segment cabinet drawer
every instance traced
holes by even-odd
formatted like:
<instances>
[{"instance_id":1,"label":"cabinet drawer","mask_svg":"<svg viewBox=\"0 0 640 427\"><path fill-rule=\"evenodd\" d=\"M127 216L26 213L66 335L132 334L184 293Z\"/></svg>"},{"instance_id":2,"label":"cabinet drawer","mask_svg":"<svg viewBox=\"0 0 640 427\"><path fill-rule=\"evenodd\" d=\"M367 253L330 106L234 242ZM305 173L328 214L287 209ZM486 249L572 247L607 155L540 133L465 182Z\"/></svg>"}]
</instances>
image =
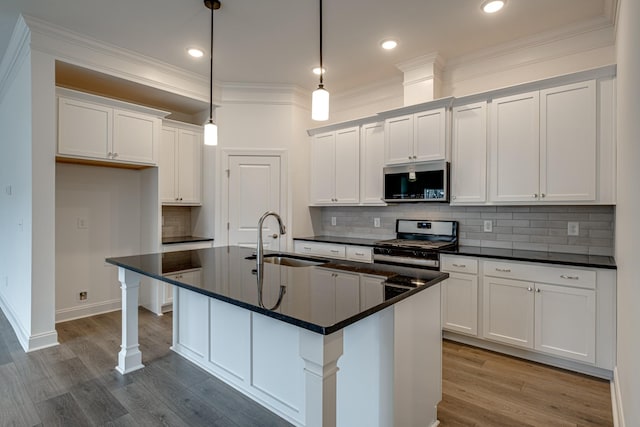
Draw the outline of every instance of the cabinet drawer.
<instances>
[{"instance_id":1,"label":"cabinet drawer","mask_svg":"<svg viewBox=\"0 0 640 427\"><path fill-rule=\"evenodd\" d=\"M346 248L346 257L348 260L368 263L372 263L372 248L366 247L355 246L348 245Z\"/></svg>"},{"instance_id":2,"label":"cabinet drawer","mask_svg":"<svg viewBox=\"0 0 640 427\"><path fill-rule=\"evenodd\" d=\"M296 253L321 256L344 259L346 255L345 245L329 244L304 241L296 241L294 245L294 249Z\"/></svg>"},{"instance_id":3,"label":"cabinet drawer","mask_svg":"<svg viewBox=\"0 0 640 427\"><path fill-rule=\"evenodd\" d=\"M442 255L441 258L441 271L477 274L478 270L478 261L472 258L452 256L446 256Z\"/></svg>"},{"instance_id":4,"label":"cabinet drawer","mask_svg":"<svg viewBox=\"0 0 640 427\"><path fill-rule=\"evenodd\" d=\"M589 289L595 289L596 279L596 272L588 270L576 269L565 267L550 267L531 264L521 264L508 262L490 261L484 261L484 275L487 276L507 278L530 281L538 283L547 283Z\"/></svg>"},{"instance_id":5,"label":"cabinet drawer","mask_svg":"<svg viewBox=\"0 0 640 427\"><path fill-rule=\"evenodd\" d=\"M211 248L213 245L213 241L205 241L201 242L190 242L184 243L162 244L162 252L172 252L181 251L202 249Z\"/></svg>"}]
</instances>

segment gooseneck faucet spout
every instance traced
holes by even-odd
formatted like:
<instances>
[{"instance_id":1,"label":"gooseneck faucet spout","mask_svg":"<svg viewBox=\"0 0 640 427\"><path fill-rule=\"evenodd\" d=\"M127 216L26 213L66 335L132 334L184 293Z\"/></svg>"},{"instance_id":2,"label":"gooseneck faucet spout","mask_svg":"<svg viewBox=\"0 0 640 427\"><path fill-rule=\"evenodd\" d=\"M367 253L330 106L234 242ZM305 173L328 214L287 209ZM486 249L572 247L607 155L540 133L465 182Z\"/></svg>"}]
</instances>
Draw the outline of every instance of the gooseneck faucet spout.
<instances>
[{"instance_id":1,"label":"gooseneck faucet spout","mask_svg":"<svg viewBox=\"0 0 640 427\"><path fill-rule=\"evenodd\" d=\"M264 262L263 237L262 229L264 220L269 216L273 216L277 219L279 226L280 235L286 234L286 228L280 216L275 212L271 211L267 211L259 219L257 228L258 228L257 244L256 253L256 262L258 267L258 271L260 271Z\"/></svg>"}]
</instances>

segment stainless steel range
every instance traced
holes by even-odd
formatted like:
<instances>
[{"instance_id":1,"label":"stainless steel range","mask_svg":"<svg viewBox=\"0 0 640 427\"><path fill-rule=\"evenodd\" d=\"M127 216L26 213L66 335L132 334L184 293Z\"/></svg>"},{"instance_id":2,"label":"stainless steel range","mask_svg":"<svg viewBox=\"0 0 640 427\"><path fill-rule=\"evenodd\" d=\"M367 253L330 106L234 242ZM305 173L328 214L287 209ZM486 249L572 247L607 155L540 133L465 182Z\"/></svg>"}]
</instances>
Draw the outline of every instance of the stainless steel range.
<instances>
[{"instance_id":1,"label":"stainless steel range","mask_svg":"<svg viewBox=\"0 0 640 427\"><path fill-rule=\"evenodd\" d=\"M435 270L439 270L439 251L457 247L458 241L458 221L405 220L399 218L396 222L396 239L386 240L376 242L374 248L374 263L381 263L416 266Z\"/></svg>"}]
</instances>

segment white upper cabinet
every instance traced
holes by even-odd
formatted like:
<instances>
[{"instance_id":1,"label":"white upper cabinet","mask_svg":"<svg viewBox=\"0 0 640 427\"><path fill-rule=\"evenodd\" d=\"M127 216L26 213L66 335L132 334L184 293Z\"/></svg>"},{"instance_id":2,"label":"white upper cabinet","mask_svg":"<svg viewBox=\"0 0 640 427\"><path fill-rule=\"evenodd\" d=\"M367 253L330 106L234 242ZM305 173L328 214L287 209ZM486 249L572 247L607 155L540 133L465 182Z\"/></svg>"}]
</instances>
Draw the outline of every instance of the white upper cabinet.
<instances>
[{"instance_id":1,"label":"white upper cabinet","mask_svg":"<svg viewBox=\"0 0 640 427\"><path fill-rule=\"evenodd\" d=\"M316 135L312 138L310 164L311 172L310 205L325 205L334 204L351 205L359 203L360 157L360 134L359 126Z\"/></svg>"},{"instance_id":2,"label":"white upper cabinet","mask_svg":"<svg viewBox=\"0 0 640 427\"><path fill-rule=\"evenodd\" d=\"M596 82L592 80L550 89L494 99L491 105L490 124L490 201L495 202L596 202L597 170Z\"/></svg>"},{"instance_id":3,"label":"white upper cabinet","mask_svg":"<svg viewBox=\"0 0 640 427\"><path fill-rule=\"evenodd\" d=\"M158 157L158 141L160 137L161 121L160 116L166 113L151 109L78 92L59 89L58 108L58 156L72 158L94 160L106 162L145 165L156 165Z\"/></svg>"},{"instance_id":4,"label":"white upper cabinet","mask_svg":"<svg viewBox=\"0 0 640 427\"><path fill-rule=\"evenodd\" d=\"M442 160L446 159L446 136L447 122L446 107L403 116L389 118L385 120L385 164L401 164L419 161Z\"/></svg>"},{"instance_id":5,"label":"white upper cabinet","mask_svg":"<svg viewBox=\"0 0 640 427\"><path fill-rule=\"evenodd\" d=\"M481 102L463 106L455 107L453 111L451 176L451 204L482 203L486 202L487 130L487 102Z\"/></svg>"},{"instance_id":6,"label":"white upper cabinet","mask_svg":"<svg viewBox=\"0 0 640 427\"><path fill-rule=\"evenodd\" d=\"M203 136L199 127L186 125L176 126L165 124L162 130L159 165L160 199L163 204L174 204L197 205L202 204L202 177L202 152Z\"/></svg>"},{"instance_id":7,"label":"white upper cabinet","mask_svg":"<svg viewBox=\"0 0 640 427\"><path fill-rule=\"evenodd\" d=\"M362 125L361 131L361 153L360 160L361 166L360 193L360 203L368 205L384 205L383 199L383 178L384 156L384 124L381 122Z\"/></svg>"}]
</instances>

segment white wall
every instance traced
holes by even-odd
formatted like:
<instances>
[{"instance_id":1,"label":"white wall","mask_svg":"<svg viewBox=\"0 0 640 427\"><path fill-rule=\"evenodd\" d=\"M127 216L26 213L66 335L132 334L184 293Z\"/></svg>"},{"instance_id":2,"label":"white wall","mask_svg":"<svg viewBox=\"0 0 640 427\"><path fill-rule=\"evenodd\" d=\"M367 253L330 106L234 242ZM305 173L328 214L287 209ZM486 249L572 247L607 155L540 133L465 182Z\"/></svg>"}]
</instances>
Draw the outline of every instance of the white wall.
<instances>
[{"instance_id":1,"label":"white wall","mask_svg":"<svg viewBox=\"0 0 640 427\"><path fill-rule=\"evenodd\" d=\"M640 16L640 3L636 0L620 0L617 37L618 83L618 203L616 209L616 260L618 267L618 299L618 337L616 381L624 414L624 426L640 426L640 371L637 366L640 359L640 311L637 306L640 301L640 265L638 251L638 242L640 242L640 193L637 186L640 181L640 87L638 80L640 73L640 51L637 44L640 39L640 28L636 19Z\"/></svg>"},{"instance_id":2,"label":"white wall","mask_svg":"<svg viewBox=\"0 0 640 427\"><path fill-rule=\"evenodd\" d=\"M56 169L56 215L56 242L55 246L56 262L56 321L66 320L121 308L117 268L104 262L105 257L133 255L141 252L142 171L58 163ZM84 301L79 300L79 291L88 291L88 299ZM78 220L86 221L86 228L79 228Z\"/></svg>"}]
</instances>

